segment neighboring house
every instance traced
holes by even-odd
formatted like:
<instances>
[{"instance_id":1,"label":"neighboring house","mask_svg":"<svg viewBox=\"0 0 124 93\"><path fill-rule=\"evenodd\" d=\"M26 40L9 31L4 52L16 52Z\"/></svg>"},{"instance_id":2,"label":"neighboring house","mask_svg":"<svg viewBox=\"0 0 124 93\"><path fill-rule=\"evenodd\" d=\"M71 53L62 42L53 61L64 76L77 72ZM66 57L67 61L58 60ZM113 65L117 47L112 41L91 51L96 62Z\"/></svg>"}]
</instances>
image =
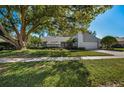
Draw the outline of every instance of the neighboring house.
<instances>
[{"instance_id":1,"label":"neighboring house","mask_svg":"<svg viewBox=\"0 0 124 93\"><path fill-rule=\"evenodd\" d=\"M117 43L124 47L124 37L116 37L116 40L119 42Z\"/></svg>"},{"instance_id":2,"label":"neighboring house","mask_svg":"<svg viewBox=\"0 0 124 93\"><path fill-rule=\"evenodd\" d=\"M76 34L76 35L72 37L68 37L56 36L50 36L42 38L44 42L43 41L44 45L44 46L49 47L64 47L68 45L67 43L69 43L67 41L71 38L76 39L76 42L73 42L72 46L73 45L75 47L80 48L91 49L95 49L99 48L100 44L100 39L99 39L93 35L87 32L87 33L78 32L78 34Z\"/></svg>"}]
</instances>

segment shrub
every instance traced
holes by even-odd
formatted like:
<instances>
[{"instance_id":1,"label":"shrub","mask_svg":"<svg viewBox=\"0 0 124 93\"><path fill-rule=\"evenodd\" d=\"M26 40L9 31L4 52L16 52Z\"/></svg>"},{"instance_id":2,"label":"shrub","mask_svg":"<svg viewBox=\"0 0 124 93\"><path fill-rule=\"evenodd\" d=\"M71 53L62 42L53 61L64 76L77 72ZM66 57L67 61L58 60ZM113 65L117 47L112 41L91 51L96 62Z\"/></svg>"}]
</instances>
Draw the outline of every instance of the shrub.
<instances>
[{"instance_id":1,"label":"shrub","mask_svg":"<svg viewBox=\"0 0 124 93\"><path fill-rule=\"evenodd\" d=\"M42 44L42 40L39 38L35 36L32 37L32 35L29 39L27 46L27 48L32 49L42 49L43 48Z\"/></svg>"},{"instance_id":2,"label":"shrub","mask_svg":"<svg viewBox=\"0 0 124 93\"><path fill-rule=\"evenodd\" d=\"M124 47L120 44L116 44L111 46L113 47L111 48L122 48Z\"/></svg>"},{"instance_id":3,"label":"shrub","mask_svg":"<svg viewBox=\"0 0 124 93\"><path fill-rule=\"evenodd\" d=\"M83 47L79 47L81 48L75 47L69 47L71 48L67 48L65 49L74 50L87 50Z\"/></svg>"}]
</instances>

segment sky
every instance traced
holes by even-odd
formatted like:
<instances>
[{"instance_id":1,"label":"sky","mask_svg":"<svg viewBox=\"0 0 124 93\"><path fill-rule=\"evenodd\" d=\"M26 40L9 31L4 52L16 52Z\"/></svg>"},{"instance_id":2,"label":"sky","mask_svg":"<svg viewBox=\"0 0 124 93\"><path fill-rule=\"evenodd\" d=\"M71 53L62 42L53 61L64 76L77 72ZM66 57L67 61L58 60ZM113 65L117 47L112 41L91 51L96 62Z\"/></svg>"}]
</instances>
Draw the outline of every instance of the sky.
<instances>
[{"instance_id":1,"label":"sky","mask_svg":"<svg viewBox=\"0 0 124 93\"><path fill-rule=\"evenodd\" d=\"M118 5L114 6L110 9L105 12L105 13L98 15L94 21L92 21L92 24L91 22L89 30L94 31L96 31L96 36L100 38L105 37L103 36L109 35L119 37L124 37L124 5L122 6L116 6Z\"/></svg>"}]
</instances>

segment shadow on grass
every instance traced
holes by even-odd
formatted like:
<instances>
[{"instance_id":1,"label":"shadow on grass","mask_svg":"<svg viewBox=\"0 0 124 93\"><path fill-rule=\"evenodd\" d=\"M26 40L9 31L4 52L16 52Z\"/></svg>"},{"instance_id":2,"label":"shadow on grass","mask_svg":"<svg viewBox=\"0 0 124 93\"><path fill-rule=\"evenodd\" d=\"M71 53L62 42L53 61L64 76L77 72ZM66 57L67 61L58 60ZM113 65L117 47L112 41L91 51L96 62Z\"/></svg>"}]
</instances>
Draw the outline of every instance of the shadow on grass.
<instances>
[{"instance_id":1,"label":"shadow on grass","mask_svg":"<svg viewBox=\"0 0 124 93\"><path fill-rule=\"evenodd\" d=\"M6 50L0 51L0 58L6 57L11 58L27 58L42 57L73 57L88 56L105 56L109 55L110 57L110 54L96 52L92 51L89 51L85 50L87 51L73 50L41 50L37 49L36 51L36 49L32 50L28 49L29 50L20 50L10 51Z\"/></svg>"},{"instance_id":2,"label":"shadow on grass","mask_svg":"<svg viewBox=\"0 0 124 93\"><path fill-rule=\"evenodd\" d=\"M11 58L18 57L23 57L23 58L27 57L31 58L32 57L58 57L65 56L69 55L69 52L65 51L60 51L52 50L54 51L46 50L34 50L32 51L28 50L24 50L22 51L0 51L0 57L13 57Z\"/></svg>"},{"instance_id":3,"label":"shadow on grass","mask_svg":"<svg viewBox=\"0 0 124 93\"><path fill-rule=\"evenodd\" d=\"M0 86L3 87L36 87L40 86L51 87L49 86L55 87L53 86L60 87L78 87L87 86L91 86L91 84L89 80L88 79L89 75L89 71L87 69L84 65L83 63L77 62L41 62L37 63L34 62L30 63L21 63L5 64L4 67L7 67L6 71L0 73L1 74L0 79Z\"/></svg>"}]
</instances>

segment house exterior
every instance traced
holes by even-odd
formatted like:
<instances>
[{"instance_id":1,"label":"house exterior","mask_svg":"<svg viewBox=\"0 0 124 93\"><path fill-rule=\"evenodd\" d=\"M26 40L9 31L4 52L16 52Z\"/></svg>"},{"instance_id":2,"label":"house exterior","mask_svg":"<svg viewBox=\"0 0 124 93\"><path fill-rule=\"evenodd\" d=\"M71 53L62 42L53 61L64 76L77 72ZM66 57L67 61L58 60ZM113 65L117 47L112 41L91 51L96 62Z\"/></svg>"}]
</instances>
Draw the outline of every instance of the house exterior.
<instances>
[{"instance_id":1,"label":"house exterior","mask_svg":"<svg viewBox=\"0 0 124 93\"><path fill-rule=\"evenodd\" d=\"M42 38L44 42L43 43L44 46L49 47L62 47L62 43L67 41L72 37L68 37L56 36L50 36Z\"/></svg>"},{"instance_id":2,"label":"house exterior","mask_svg":"<svg viewBox=\"0 0 124 93\"><path fill-rule=\"evenodd\" d=\"M124 37L116 37L117 42L118 40L118 44L120 44L123 48L124 46Z\"/></svg>"},{"instance_id":3,"label":"house exterior","mask_svg":"<svg viewBox=\"0 0 124 93\"><path fill-rule=\"evenodd\" d=\"M69 47L80 48L84 48L89 50L90 49L98 49L100 46L100 39L99 39L93 35L87 32L87 33L78 32L76 35L72 36L65 37L63 36L51 36L43 37L42 40L43 42L39 45L46 47L53 47L64 48ZM118 39L119 43L123 45L124 45L124 38L122 39ZM72 43L68 42L70 39L75 39L76 41L74 42L70 42ZM4 40L0 39L0 42L5 42Z\"/></svg>"},{"instance_id":4,"label":"house exterior","mask_svg":"<svg viewBox=\"0 0 124 93\"><path fill-rule=\"evenodd\" d=\"M95 49L99 48L100 44L100 39L99 39L93 35L87 32L87 33L78 32L77 34L72 37L68 37L56 36L50 36L42 38L44 42L44 45L47 47L64 47L68 45L67 41L71 38L76 39L76 42L73 42L72 46L79 48L91 49Z\"/></svg>"}]
</instances>

